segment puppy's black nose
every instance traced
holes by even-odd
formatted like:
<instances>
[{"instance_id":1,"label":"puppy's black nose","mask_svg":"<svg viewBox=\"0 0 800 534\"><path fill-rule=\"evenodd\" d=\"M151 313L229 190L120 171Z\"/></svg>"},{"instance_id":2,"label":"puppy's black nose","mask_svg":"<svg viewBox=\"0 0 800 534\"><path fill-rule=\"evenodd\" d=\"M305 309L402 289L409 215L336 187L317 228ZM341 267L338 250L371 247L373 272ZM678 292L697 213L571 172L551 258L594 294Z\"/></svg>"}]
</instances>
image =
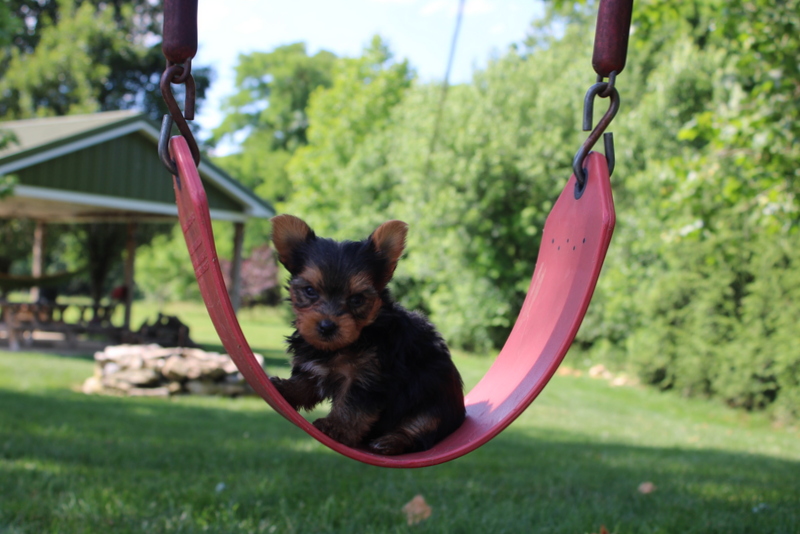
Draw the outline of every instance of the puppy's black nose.
<instances>
[{"instance_id":1,"label":"puppy's black nose","mask_svg":"<svg viewBox=\"0 0 800 534\"><path fill-rule=\"evenodd\" d=\"M337 323L328 319L324 319L318 323L317 328L320 334L327 337L333 335L337 331L338 327Z\"/></svg>"}]
</instances>

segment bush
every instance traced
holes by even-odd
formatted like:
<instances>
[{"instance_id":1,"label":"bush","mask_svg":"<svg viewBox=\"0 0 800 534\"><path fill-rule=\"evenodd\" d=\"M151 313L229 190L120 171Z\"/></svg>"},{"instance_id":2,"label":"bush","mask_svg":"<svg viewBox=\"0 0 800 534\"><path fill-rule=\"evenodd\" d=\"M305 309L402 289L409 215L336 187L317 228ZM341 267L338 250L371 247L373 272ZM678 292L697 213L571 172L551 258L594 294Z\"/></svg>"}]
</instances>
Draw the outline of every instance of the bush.
<instances>
[{"instance_id":1,"label":"bush","mask_svg":"<svg viewBox=\"0 0 800 534\"><path fill-rule=\"evenodd\" d=\"M149 244L138 247L135 266L137 289L144 293L145 298L154 300L162 304L167 301L195 300L200 298L200 294L189 254L179 225L175 225L170 234L157 235Z\"/></svg>"},{"instance_id":2,"label":"bush","mask_svg":"<svg viewBox=\"0 0 800 534\"><path fill-rule=\"evenodd\" d=\"M778 417L797 417L800 413L800 355L797 343L797 326L800 322L800 251L791 246L792 239L765 231L751 232L749 241L742 238L747 234L739 228L726 237L713 234L697 240L687 239L675 242L661 252L662 268L649 283L630 289L636 312L629 332L612 343L616 361L631 368L646 382L662 389L675 389L688 396L719 397L732 406L748 409L763 409L771 405ZM609 348L607 341L593 347L595 357L607 356Z\"/></svg>"}]
</instances>

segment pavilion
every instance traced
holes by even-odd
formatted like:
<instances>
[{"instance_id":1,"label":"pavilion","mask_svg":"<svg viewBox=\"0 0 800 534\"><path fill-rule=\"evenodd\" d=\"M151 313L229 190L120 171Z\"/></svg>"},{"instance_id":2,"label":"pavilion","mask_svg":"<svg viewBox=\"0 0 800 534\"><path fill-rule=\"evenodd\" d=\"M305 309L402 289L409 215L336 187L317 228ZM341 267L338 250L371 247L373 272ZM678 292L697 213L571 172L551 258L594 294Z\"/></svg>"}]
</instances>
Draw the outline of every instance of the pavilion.
<instances>
[{"instance_id":1,"label":"pavilion","mask_svg":"<svg viewBox=\"0 0 800 534\"><path fill-rule=\"evenodd\" d=\"M130 111L114 111L91 114L1 122L0 129L12 133L16 140L0 151L0 175L14 175L17 180L11 195L0 199L0 219L22 218L36 221L32 276L42 276L43 236L47 223L88 223L103 222L126 223L128 227L125 260L125 286L130 289L134 287L135 228L138 223L178 221L171 176L159 159L157 152L159 129L146 115ZM244 226L250 218L269 218L275 214L273 207L204 157L198 167L208 197L211 219L233 222L234 256L231 263L231 296L234 307L238 307ZM124 328L129 329L132 290L127 290Z\"/></svg>"}]
</instances>

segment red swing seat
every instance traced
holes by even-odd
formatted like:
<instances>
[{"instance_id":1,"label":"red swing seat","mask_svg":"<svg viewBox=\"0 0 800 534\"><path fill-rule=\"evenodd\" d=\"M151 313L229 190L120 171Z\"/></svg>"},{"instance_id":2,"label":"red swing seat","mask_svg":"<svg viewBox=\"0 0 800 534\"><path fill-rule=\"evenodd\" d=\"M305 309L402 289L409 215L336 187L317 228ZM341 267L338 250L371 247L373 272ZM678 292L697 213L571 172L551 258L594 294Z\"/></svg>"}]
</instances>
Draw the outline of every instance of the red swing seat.
<instances>
[{"instance_id":1,"label":"red swing seat","mask_svg":"<svg viewBox=\"0 0 800 534\"><path fill-rule=\"evenodd\" d=\"M171 138L169 149L179 172L173 179L180 220L202 295L213 323L225 348L249 384L272 408L326 446L350 458L376 466L403 468L431 466L455 459L480 447L513 422L541 392L560 364L571 345L586 312L597 281L614 228L615 216L607 162L603 155L593 152L588 155L585 162L588 177L580 198L576 198L576 180L574 175L570 178L547 219L532 281L521 311L506 344L485 376L465 397L467 416L465 423L453 434L429 450L400 456L383 456L345 446L317 430L282 398L256 360L242 332L229 299L220 269L211 228L207 199L188 145L182 136Z\"/></svg>"}]
</instances>

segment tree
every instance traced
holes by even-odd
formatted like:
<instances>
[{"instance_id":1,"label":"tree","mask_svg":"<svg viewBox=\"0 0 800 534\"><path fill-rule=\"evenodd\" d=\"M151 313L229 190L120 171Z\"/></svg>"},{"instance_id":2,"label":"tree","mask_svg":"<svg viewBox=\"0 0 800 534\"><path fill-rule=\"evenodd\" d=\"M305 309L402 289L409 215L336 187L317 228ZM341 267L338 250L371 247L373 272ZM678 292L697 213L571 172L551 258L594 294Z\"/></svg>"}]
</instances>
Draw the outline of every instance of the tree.
<instances>
[{"instance_id":1,"label":"tree","mask_svg":"<svg viewBox=\"0 0 800 534\"><path fill-rule=\"evenodd\" d=\"M9 45L21 22L12 16L10 6L4 3L0 7L0 48L5 47ZM0 175L0 199L11 195L13 190L14 181L13 177ZM0 150L4 149L10 144L16 141L15 136L10 132L0 129Z\"/></svg>"},{"instance_id":2,"label":"tree","mask_svg":"<svg viewBox=\"0 0 800 534\"><path fill-rule=\"evenodd\" d=\"M127 229L125 224L113 224L93 223L80 226L80 232L83 250L85 250L88 267L90 295L94 303L98 304L107 292L106 281L114 265L119 262L127 240Z\"/></svg>"},{"instance_id":3,"label":"tree","mask_svg":"<svg viewBox=\"0 0 800 534\"><path fill-rule=\"evenodd\" d=\"M792 345L800 310L796 246L800 217L795 166L800 157L797 87L798 0L777 3L700 0L680 4L646 3L636 10L628 66L617 82L624 108L612 126L617 138L617 168L613 178L619 222L602 278L578 339L592 358L637 371L646 382L690 395L717 396L732 405L753 409L774 406L777 414L797 417L800 395L800 358ZM578 128L583 93L593 78L590 68L592 11L596 5L560 2L523 49L509 51L476 75L471 84L452 87L434 147L430 140L437 125L439 88L434 85L400 83L392 64L378 55L343 61L331 87L313 94L309 108L309 145L295 152L288 167L295 192L288 207L322 234L340 238L360 238L388 217L411 222L407 258L399 265L393 286L405 303L425 309L451 343L478 349L499 345L507 333L525 295L546 214L569 173L571 160L584 135ZM546 25L559 21L563 35L547 33Z\"/></svg>"},{"instance_id":4,"label":"tree","mask_svg":"<svg viewBox=\"0 0 800 534\"><path fill-rule=\"evenodd\" d=\"M0 47L4 47L10 44L14 36L18 33L21 26L21 20L13 16L11 6L4 2L0 7Z\"/></svg>"},{"instance_id":5,"label":"tree","mask_svg":"<svg viewBox=\"0 0 800 534\"><path fill-rule=\"evenodd\" d=\"M156 301L161 305L168 301L176 301L196 299L200 298L199 288L188 251L183 241L184 237L178 225L174 225L170 234L163 234L155 237L145 245L139 248L136 260L137 288L144 293L145 297ZM219 251L219 255L223 255L223 251ZM220 238L218 242L223 243Z\"/></svg>"},{"instance_id":6,"label":"tree","mask_svg":"<svg viewBox=\"0 0 800 534\"><path fill-rule=\"evenodd\" d=\"M335 55L323 50L312 56L308 55L304 42L278 47L271 52L257 52L240 56L236 69L236 93L225 100L223 107L226 115L221 125L213 131L214 141L244 133L248 139L255 134L260 140L268 142L260 148L291 150L306 143L308 123L306 109L310 96L317 88L330 86ZM259 137L259 133L266 133L267 137Z\"/></svg>"},{"instance_id":7,"label":"tree","mask_svg":"<svg viewBox=\"0 0 800 534\"><path fill-rule=\"evenodd\" d=\"M537 56L512 51L494 62L469 85L452 87L441 119L439 141L431 148L441 89L437 84L409 86L398 68L368 60L369 54L345 70L331 88L315 95L310 106L310 145L296 153L289 167L297 193L289 207L324 235L351 238L363 236L386 218L402 218L410 223L408 256L399 266L394 287L405 304L426 310L452 344L480 349L490 348L505 339L527 291L546 212L569 175L571 158L579 144L577 123L584 89L578 64L570 60L581 53L588 59L587 37L576 30L561 42L550 41ZM540 83L541 72L552 73L548 84Z\"/></svg>"},{"instance_id":8,"label":"tree","mask_svg":"<svg viewBox=\"0 0 800 534\"><path fill-rule=\"evenodd\" d=\"M146 0L40 0L36 2L11 0L0 7L0 75L0 119L16 119L134 108L146 112L154 119L159 119L166 110L157 87L165 64L160 49L161 18L160 5ZM52 225L47 240L57 240L47 249L50 262L71 270L88 267L88 285L93 298L99 300L108 288L109 280L120 281L119 267L125 231L124 227L117 225L79 227ZM30 251L30 221L5 221L0 228L0 253L7 258L15 259L22 268ZM197 87L197 98L200 103L209 84L210 70L194 67L193 72ZM140 232L141 242L146 242L164 228L152 225ZM6 24L5 9L12 15Z\"/></svg>"},{"instance_id":9,"label":"tree","mask_svg":"<svg viewBox=\"0 0 800 534\"><path fill-rule=\"evenodd\" d=\"M330 86L335 55L323 50L312 56L307 54L305 43L296 43L276 48L270 52L257 52L240 56L236 69L236 93L227 98L222 106L226 115L221 125L215 129L210 142L214 144L224 139L241 139L240 152L215 160L263 197L276 202L285 202L292 191L284 168L294 151L307 143L308 120L306 110L310 96L317 88Z\"/></svg>"},{"instance_id":10,"label":"tree","mask_svg":"<svg viewBox=\"0 0 800 534\"><path fill-rule=\"evenodd\" d=\"M330 86L335 56L324 50L312 55L308 54L304 42L275 48L272 52L257 52L240 56L236 69L236 92L224 101L223 108L226 114L222 124L214 130L209 143L213 145L225 140L236 141L240 148L236 153L215 158L215 162L262 197L279 206L283 205L291 196L292 188L287 174L286 167L294 151L307 143L308 120L306 111L311 94L319 88ZM268 241L269 227L268 221L252 221L247 227L244 246L246 254Z\"/></svg>"},{"instance_id":11,"label":"tree","mask_svg":"<svg viewBox=\"0 0 800 534\"><path fill-rule=\"evenodd\" d=\"M386 176L367 177L355 169L363 170L363 153L373 153L379 160L385 154L371 150L374 137L390 125L392 109L400 102L411 84L412 74L407 62L394 62L388 47L377 35L359 58L342 58L337 62L331 88L317 90L312 96L308 111L309 122L308 145L299 149L287 167L295 194L288 204L290 209L306 217L323 234L336 234L340 231L357 228L363 231L367 222L371 225L376 218L366 213L377 195L387 192L391 194L391 183L386 183ZM371 207L371 211L378 212L390 201L384 198L380 205ZM365 179L360 182L359 173Z\"/></svg>"},{"instance_id":12,"label":"tree","mask_svg":"<svg viewBox=\"0 0 800 534\"><path fill-rule=\"evenodd\" d=\"M12 27L10 42L4 48L4 56L0 64L0 117L10 119L134 108L147 112L156 120L166 109L160 98L158 83L164 62L160 52L160 16L157 5L145 0L130 2L116 0L112 2L65 0L46 0L35 2L12 0L9 4L14 20L25 22ZM209 69L194 68L198 99L202 100L209 83Z\"/></svg>"},{"instance_id":13,"label":"tree","mask_svg":"<svg viewBox=\"0 0 800 534\"><path fill-rule=\"evenodd\" d=\"M594 347L594 355L636 370L646 382L689 395L718 396L731 405L754 409L771 405L780 416L797 416L800 391L800 360L788 342L800 309L796 295L798 258L791 243L797 239L800 220L796 185L800 112L797 96L800 74L796 60L800 6L797 0L779 3L699 0L675 5L645 4L634 10L633 57L629 64L640 63L645 86L651 89L634 111L634 120L627 130L643 149L635 151L641 165L626 177L626 204L619 205L621 219L590 315L580 335L585 343Z\"/></svg>"}]
</instances>

